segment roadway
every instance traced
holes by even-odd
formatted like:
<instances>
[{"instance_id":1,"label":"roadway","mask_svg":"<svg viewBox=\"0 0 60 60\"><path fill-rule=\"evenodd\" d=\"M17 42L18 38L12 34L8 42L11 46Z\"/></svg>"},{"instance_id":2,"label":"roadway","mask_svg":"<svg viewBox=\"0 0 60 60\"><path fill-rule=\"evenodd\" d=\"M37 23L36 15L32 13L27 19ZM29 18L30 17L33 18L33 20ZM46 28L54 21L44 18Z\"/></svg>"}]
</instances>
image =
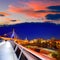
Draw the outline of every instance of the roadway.
<instances>
[{"instance_id":1,"label":"roadway","mask_svg":"<svg viewBox=\"0 0 60 60\"><path fill-rule=\"evenodd\" d=\"M7 42L4 41L2 42L0 42L0 60L18 60L14 51L11 44L9 43L11 42L5 41Z\"/></svg>"}]
</instances>

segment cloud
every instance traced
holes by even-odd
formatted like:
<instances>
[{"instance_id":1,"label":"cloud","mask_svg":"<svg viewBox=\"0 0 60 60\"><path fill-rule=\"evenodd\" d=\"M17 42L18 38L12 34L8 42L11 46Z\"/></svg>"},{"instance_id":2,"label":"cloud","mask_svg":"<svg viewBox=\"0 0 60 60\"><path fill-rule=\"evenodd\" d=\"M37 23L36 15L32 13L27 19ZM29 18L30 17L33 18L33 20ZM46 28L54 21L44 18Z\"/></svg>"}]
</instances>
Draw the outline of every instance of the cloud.
<instances>
[{"instance_id":1,"label":"cloud","mask_svg":"<svg viewBox=\"0 0 60 60\"><path fill-rule=\"evenodd\" d=\"M47 8L52 12L60 13L60 6L58 5L56 6L48 6Z\"/></svg>"},{"instance_id":2,"label":"cloud","mask_svg":"<svg viewBox=\"0 0 60 60\"><path fill-rule=\"evenodd\" d=\"M17 21L13 19L10 21L12 25L14 23L14 24L17 24L17 23L22 23L22 22L24 23L24 22L43 22L44 23L44 22L51 22L52 23L53 22L53 23L60 23L60 21L59 22L58 21L55 21L60 18L55 16L57 14L59 16L58 14L60 14L60 11L58 11L56 7L54 9L51 7L56 6L56 5L59 6L59 3L54 2L52 0L49 0L47 1L47 0L21 0L18 2L18 4L17 3L16 4L11 4L8 6L8 10L6 11L11 12L12 14L19 14L17 16L20 14L20 15L25 15L25 16L23 16L23 18L19 17L20 18L20 21ZM49 16L53 16L51 18ZM24 19L25 16L26 16L26 18ZM30 18L27 18L27 17L30 17ZM54 17L56 17L55 20ZM53 18L53 21L52 21ZM47 17L45 18L45 17ZM43 18L41 19L41 18ZM46 18L48 18L46 19ZM48 2L49 2L49 3ZM16 4L17 4L17 5ZM57 13L58 13L58 14ZM33 17L34 17L34 18ZM48 17L49 17L49 18ZM39 18L40 18L40 19Z\"/></svg>"},{"instance_id":3,"label":"cloud","mask_svg":"<svg viewBox=\"0 0 60 60\"><path fill-rule=\"evenodd\" d=\"M29 15L27 16L38 17L43 17L47 15L48 14L53 14L60 13L60 11L52 10L51 10L47 7L51 6L55 5L53 6L58 5L60 4L58 3L59 4L55 4L55 2L49 2L48 4L46 0L40 1L42 0L20 0L17 5L11 4L7 7L9 7L8 10L10 12L21 14L21 13L24 14ZM46 3L43 2L46 1ZM49 1L50 1L51 0L49 0Z\"/></svg>"},{"instance_id":4,"label":"cloud","mask_svg":"<svg viewBox=\"0 0 60 60\"><path fill-rule=\"evenodd\" d=\"M60 24L60 20L50 20L49 22L51 23Z\"/></svg>"},{"instance_id":5,"label":"cloud","mask_svg":"<svg viewBox=\"0 0 60 60\"><path fill-rule=\"evenodd\" d=\"M44 23L44 22L50 22L50 23L60 24L60 20L57 21L54 21L57 20L58 17L55 18L55 15L56 13L60 13L55 11L52 11L48 9L45 9L45 8L40 10L38 9L38 10L35 10L30 8L30 9L24 8L22 7L20 8L20 7L16 7L16 6L10 5L8 11L13 12L13 13L18 13L18 14L21 14L22 13L24 15L25 14L26 17L24 18L24 16L23 16L23 19L21 19L21 17L20 18L21 20L20 21L15 21L15 20L10 22L9 24L25 23L25 22L41 22L41 23ZM50 15L53 15L52 18L49 17ZM27 17L30 17L30 18L27 18ZM44 17L46 17L45 19ZM53 18L53 21L52 21ZM58 15L59 16L59 14ZM35 17L33 18L33 17ZM49 15L49 16L48 15ZM49 17L49 18L48 18Z\"/></svg>"},{"instance_id":6,"label":"cloud","mask_svg":"<svg viewBox=\"0 0 60 60\"><path fill-rule=\"evenodd\" d=\"M46 11L42 8L44 10L37 10L36 7L32 8L26 8L20 7L22 8L11 5L9 5L9 9L8 10L9 12L21 14L21 13L27 15L27 16L38 17L44 17L47 13L48 15L48 11ZM39 9L42 7L38 8ZM49 13L51 13L50 11ZM33 6L33 5L32 4L32 6ZM39 12L39 13L38 14L38 12Z\"/></svg>"},{"instance_id":7,"label":"cloud","mask_svg":"<svg viewBox=\"0 0 60 60\"><path fill-rule=\"evenodd\" d=\"M5 12L0 12L0 16L8 16L11 15Z\"/></svg>"},{"instance_id":8,"label":"cloud","mask_svg":"<svg viewBox=\"0 0 60 60\"><path fill-rule=\"evenodd\" d=\"M22 23L21 20L10 20L10 22L5 25L12 25Z\"/></svg>"},{"instance_id":9,"label":"cloud","mask_svg":"<svg viewBox=\"0 0 60 60\"><path fill-rule=\"evenodd\" d=\"M47 9L43 10L38 10L34 12L41 13L45 13L50 12L55 13L53 12L58 13L60 13L60 6L59 5L57 6L49 6L45 8Z\"/></svg>"},{"instance_id":10,"label":"cloud","mask_svg":"<svg viewBox=\"0 0 60 60\"><path fill-rule=\"evenodd\" d=\"M38 10L33 12L40 13L51 13L49 12L54 13L60 13L60 10Z\"/></svg>"},{"instance_id":11,"label":"cloud","mask_svg":"<svg viewBox=\"0 0 60 60\"><path fill-rule=\"evenodd\" d=\"M4 16L6 15L0 14L0 16Z\"/></svg>"},{"instance_id":12,"label":"cloud","mask_svg":"<svg viewBox=\"0 0 60 60\"><path fill-rule=\"evenodd\" d=\"M35 2L46 2L44 3L51 2L56 2L54 3L59 2L60 2L60 0L20 0L20 2L32 2L30 1Z\"/></svg>"},{"instance_id":13,"label":"cloud","mask_svg":"<svg viewBox=\"0 0 60 60\"><path fill-rule=\"evenodd\" d=\"M19 20L15 20L11 18L7 18L3 17L5 18L0 17L0 25L11 25L21 23L21 21Z\"/></svg>"},{"instance_id":14,"label":"cloud","mask_svg":"<svg viewBox=\"0 0 60 60\"><path fill-rule=\"evenodd\" d=\"M16 22L16 20L11 20L12 22Z\"/></svg>"},{"instance_id":15,"label":"cloud","mask_svg":"<svg viewBox=\"0 0 60 60\"><path fill-rule=\"evenodd\" d=\"M60 14L49 14L45 17L49 20L59 20L60 18Z\"/></svg>"},{"instance_id":16,"label":"cloud","mask_svg":"<svg viewBox=\"0 0 60 60\"><path fill-rule=\"evenodd\" d=\"M51 6L47 7L48 9L56 11L60 11L60 6Z\"/></svg>"}]
</instances>

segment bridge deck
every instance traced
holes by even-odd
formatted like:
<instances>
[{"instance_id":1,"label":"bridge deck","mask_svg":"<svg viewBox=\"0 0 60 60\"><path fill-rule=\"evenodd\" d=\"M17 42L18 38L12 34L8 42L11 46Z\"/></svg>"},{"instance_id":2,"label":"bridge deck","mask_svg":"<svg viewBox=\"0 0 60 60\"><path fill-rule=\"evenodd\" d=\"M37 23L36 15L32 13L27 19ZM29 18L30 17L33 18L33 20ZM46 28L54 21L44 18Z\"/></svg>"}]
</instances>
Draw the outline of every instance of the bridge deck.
<instances>
[{"instance_id":1,"label":"bridge deck","mask_svg":"<svg viewBox=\"0 0 60 60\"><path fill-rule=\"evenodd\" d=\"M0 60L18 60L12 47L10 43L11 42L3 42L1 43L0 44Z\"/></svg>"}]
</instances>

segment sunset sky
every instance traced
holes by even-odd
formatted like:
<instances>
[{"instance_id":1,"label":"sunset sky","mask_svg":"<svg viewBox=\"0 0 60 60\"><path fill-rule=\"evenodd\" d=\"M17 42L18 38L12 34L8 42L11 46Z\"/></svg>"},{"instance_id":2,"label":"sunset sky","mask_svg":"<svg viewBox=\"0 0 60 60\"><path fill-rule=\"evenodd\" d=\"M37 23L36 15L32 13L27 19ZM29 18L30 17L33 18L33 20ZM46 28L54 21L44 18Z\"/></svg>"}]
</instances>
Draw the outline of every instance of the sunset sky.
<instances>
[{"instance_id":1,"label":"sunset sky","mask_svg":"<svg viewBox=\"0 0 60 60\"><path fill-rule=\"evenodd\" d=\"M60 24L60 0L0 0L0 24L9 24L7 25L12 24L22 23L23 21L23 23L26 22L50 22L58 24Z\"/></svg>"},{"instance_id":2,"label":"sunset sky","mask_svg":"<svg viewBox=\"0 0 60 60\"><path fill-rule=\"evenodd\" d=\"M57 25L56 27L59 27L58 29L60 29L60 0L0 0L0 26L1 26L0 29L1 29L2 26L6 25L6 26L12 25L12 26L17 24L19 24L20 28L22 27L20 26L21 23L30 23L31 24L33 22L34 23L44 24L44 23L47 23L47 25L48 25L48 22L51 26L48 27L45 31L46 31L46 33L48 33L46 30L50 27L52 27L52 24ZM45 26L45 27L44 26L40 26L39 29L41 29L42 32L42 29L41 28L44 27L44 28L48 26ZM56 32L56 36L55 37L59 35L60 36L60 32L57 34L57 32ZM51 28L51 32L55 28L56 29L55 27L54 28ZM53 34L49 33L50 34L49 36L53 37L51 35ZM36 28L36 31L35 32L37 31L37 28ZM53 32L56 31L54 30ZM38 27L38 25L36 27ZM31 35L32 36L33 34ZM33 28L35 27L35 26ZM40 33L40 31L39 32ZM38 35L36 37L37 37ZM40 37L42 37L40 36ZM26 27L26 26L25 27ZM30 27L31 27L31 26ZM16 28L15 29L16 29ZM17 29L18 30L18 29ZM34 29L33 30L34 30ZM58 30L59 31L59 30ZM34 31L33 32L34 32ZM37 33L36 33L37 34ZM48 34L47 34L48 35ZM22 35L23 36L23 35ZM54 36L54 35L53 35ZM43 37L42 38L43 38ZM58 38L58 37L57 38Z\"/></svg>"}]
</instances>

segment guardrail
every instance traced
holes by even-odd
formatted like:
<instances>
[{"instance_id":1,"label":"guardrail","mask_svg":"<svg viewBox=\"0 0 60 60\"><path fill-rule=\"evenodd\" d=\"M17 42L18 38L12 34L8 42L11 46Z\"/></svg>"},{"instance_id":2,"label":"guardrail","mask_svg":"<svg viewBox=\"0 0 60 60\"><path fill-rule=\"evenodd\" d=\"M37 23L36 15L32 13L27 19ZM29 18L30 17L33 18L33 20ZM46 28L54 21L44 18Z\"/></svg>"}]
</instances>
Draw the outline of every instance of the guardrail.
<instances>
[{"instance_id":1,"label":"guardrail","mask_svg":"<svg viewBox=\"0 0 60 60\"><path fill-rule=\"evenodd\" d=\"M50 57L44 54L38 53L25 47L14 42L13 43L13 47L18 58L18 60L57 60L55 59Z\"/></svg>"}]
</instances>

